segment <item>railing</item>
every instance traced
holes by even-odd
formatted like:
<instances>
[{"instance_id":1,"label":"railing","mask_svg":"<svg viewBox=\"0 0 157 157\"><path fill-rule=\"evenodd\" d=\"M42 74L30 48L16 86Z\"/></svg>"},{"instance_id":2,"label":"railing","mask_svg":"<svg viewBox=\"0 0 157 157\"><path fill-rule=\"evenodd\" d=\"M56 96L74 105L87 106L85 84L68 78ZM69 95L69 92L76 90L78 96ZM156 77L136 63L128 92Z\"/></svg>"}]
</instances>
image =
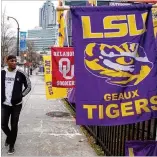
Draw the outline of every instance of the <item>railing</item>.
<instances>
[{"instance_id":1,"label":"railing","mask_svg":"<svg viewBox=\"0 0 157 157\"><path fill-rule=\"evenodd\" d=\"M155 140L156 138L157 119L152 119L152 120L141 122L134 124L123 125L117 126L84 126L95 139L97 143L97 144L101 146L104 152L104 155L109 156L124 156L125 154L125 141L134 140ZM75 104L73 103L71 104L66 100L74 112L75 110Z\"/></svg>"}]
</instances>

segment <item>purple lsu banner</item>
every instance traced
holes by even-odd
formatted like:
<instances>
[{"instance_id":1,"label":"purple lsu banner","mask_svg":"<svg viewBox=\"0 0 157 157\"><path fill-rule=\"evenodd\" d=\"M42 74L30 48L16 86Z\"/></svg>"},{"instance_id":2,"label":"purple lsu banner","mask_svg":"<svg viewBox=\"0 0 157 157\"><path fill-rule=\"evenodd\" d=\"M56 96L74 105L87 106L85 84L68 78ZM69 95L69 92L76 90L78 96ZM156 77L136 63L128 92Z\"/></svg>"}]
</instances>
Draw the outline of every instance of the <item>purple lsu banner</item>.
<instances>
[{"instance_id":1,"label":"purple lsu banner","mask_svg":"<svg viewBox=\"0 0 157 157\"><path fill-rule=\"evenodd\" d=\"M77 114L76 121L78 125L103 125L107 126L134 123L147 120L157 116L157 51L155 46L155 42L152 19L151 5L141 4L125 6L78 7L71 8L72 16L72 32L75 51L75 57L76 95L75 99L76 103L76 110Z\"/></svg>"},{"instance_id":2,"label":"purple lsu banner","mask_svg":"<svg viewBox=\"0 0 157 157\"><path fill-rule=\"evenodd\" d=\"M75 88L72 88L70 92L69 90L68 97L68 101L71 103L76 103L75 100Z\"/></svg>"},{"instance_id":3,"label":"purple lsu banner","mask_svg":"<svg viewBox=\"0 0 157 157\"><path fill-rule=\"evenodd\" d=\"M125 144L125 156L157 156L157 141L127 141Z\"/></svg>"}]
</instances>

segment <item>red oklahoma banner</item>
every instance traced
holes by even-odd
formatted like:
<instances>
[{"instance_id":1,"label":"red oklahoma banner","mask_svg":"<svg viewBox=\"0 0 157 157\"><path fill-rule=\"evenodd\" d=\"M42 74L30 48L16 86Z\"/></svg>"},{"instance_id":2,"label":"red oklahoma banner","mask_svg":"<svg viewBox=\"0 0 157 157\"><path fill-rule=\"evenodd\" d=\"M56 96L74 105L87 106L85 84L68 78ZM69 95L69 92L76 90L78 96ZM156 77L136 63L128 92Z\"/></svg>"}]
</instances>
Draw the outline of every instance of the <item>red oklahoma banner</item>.
<instances>
[{"instance_id":1,"label":"red oklahoma banner","mask_svg":"<svg viewBox=\"0 0 157 157\"><path fill-rule=\"evenodd\" d=\"M74 49L71 47L53 47L51 48L52 60L52 83L53 87L71 88L75 86L74 71Z\"/></svg>"}]
</instances>

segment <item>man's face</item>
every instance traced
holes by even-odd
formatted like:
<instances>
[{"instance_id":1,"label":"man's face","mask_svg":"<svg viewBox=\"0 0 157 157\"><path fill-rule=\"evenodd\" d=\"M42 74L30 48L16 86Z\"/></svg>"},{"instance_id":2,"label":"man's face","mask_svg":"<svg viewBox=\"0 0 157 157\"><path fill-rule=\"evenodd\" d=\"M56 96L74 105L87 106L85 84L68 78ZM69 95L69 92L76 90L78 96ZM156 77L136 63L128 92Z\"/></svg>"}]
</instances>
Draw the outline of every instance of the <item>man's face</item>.
<instances>
[{"instance_id":1,"label":"man's face","mask_svg":"<svg viewBox=\"0 0 157 157\"><path fill-rule=\"evenodd\" d=\"M14 57L13 59L11 59L7 61L8 67L12 69L16 69L16 65L17 61Z\"/></svg>"}]
</instances>

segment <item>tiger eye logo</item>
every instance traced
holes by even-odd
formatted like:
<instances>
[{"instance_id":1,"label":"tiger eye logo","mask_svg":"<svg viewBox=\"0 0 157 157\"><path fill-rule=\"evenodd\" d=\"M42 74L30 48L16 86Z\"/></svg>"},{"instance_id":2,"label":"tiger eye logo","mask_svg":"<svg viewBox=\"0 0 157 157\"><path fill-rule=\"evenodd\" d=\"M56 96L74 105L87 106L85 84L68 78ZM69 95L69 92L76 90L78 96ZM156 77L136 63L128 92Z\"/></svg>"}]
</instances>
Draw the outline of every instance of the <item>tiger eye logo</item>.
<instances>
[{"instance_id":1,"label":"tiger eye logo","mask_svg":"<svg viewBox=\"0 0 157 157\"><path fill-rule=\"evenodd\" d=\"M105 78L107 83L120 86L132 86L137 85L146 78L149 74L153 66L153 63L149 61L143 47L136 43L130 43L126 42L119 46L113 45L102 44L90 43L86 46L84 54L84 63L87 70L94 75L101 78Z\"/></svg>"}]
</instances>

